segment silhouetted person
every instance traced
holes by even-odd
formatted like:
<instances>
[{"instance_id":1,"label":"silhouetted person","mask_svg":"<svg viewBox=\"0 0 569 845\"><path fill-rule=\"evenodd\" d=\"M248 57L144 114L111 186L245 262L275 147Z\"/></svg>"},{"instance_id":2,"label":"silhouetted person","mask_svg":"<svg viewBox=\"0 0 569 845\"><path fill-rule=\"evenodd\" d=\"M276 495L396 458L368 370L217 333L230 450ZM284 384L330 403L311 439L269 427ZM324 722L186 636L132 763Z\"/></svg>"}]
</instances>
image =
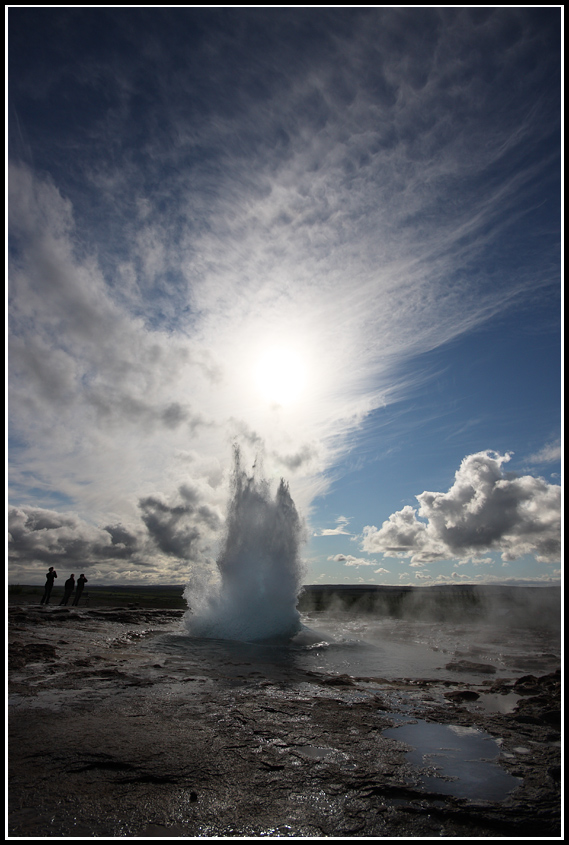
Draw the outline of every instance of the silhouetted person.
<instances>
[{"instance_id":1,"label":"silhouetted person","mask_svg":"<svg viewBox=\"0 0 569 845\"><path fill-rule=\"evenodd\" d=\"M49 567L49 571L46 575L46 582L43 596L40 603L43 604L48 604L55 578L59 577L53 567Z\"/></svg>"},{"instance_id":2,"label":"silhouetted person","mask_svg":"<svg viewBox=\"0 0 569 845\"><path fill-rule=\"evenodd\" d=\"M75 583L74 574L71 574L70 578L65 581L64 588L64 595L59 605L66 605L75 588Z\"/></svg>"},{"instance_id":3,"label":"silhouetted person","mask_svg":"<svg viewBox=\"0 0 569 845\"><path fill-rule=\"evenodd\" d=\"M87 583L88 579L82 573L77 581L74 601L73 602L74 606L78 605L85 583Z\"/></svg>"}]
</instances>

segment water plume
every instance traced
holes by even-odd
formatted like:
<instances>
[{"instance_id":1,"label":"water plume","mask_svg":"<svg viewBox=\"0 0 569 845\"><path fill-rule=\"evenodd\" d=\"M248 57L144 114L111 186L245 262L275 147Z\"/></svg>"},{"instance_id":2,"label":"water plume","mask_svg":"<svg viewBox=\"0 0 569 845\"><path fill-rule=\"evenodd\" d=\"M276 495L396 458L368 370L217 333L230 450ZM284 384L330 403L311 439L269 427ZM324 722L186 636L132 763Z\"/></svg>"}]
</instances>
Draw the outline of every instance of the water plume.
<instances>
[{"instance_id":1,"label":"water plume","mask_svg":"<svg viewBox=\"0 0 569 845\"><path fill-rule=\"evenodd\" d=\"M281 479L276 495L272 496L269 484L257 470L249 478L241 466L239 449L235 448L231 494L224 540L214 571L192 579L184 594L190 609L185 618L187 629L193 636L249 641L290 638L300 631L300 616L296 606L302 584L303 568L299 554L303 536L303 526L285 480Z\"/></svg>"}]
</instances>

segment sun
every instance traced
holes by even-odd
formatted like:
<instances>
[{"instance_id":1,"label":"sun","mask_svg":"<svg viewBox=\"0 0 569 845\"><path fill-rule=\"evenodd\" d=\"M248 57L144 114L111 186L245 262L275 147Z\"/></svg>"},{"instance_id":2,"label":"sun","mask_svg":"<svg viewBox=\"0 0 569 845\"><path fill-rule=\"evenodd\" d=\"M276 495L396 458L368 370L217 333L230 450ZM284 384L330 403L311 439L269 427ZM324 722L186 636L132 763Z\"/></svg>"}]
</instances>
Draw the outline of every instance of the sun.
<instances>
[{"instance_id":1,"label":"sun","mask_svg":"<svg viewBox=\"0 0 569 845\"><path fill-rule=\"evenodd\" d=\"M295 402L301 395L304 389L306 381L306 368L302 358L298 352L293 349L285 347L273 347L266 350L262 354L257 362L254 375L256 388L267 403L283 406L287 406Z\"/></svg>"}]
</instances>

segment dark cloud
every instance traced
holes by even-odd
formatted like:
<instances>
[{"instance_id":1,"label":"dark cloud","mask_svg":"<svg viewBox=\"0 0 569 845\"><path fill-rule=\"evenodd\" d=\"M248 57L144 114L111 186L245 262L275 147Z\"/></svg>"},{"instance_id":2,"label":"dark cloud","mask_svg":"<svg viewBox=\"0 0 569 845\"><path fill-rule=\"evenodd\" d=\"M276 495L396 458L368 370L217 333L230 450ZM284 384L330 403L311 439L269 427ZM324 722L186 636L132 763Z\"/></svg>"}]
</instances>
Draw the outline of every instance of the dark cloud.
<instances>
[{"instance_id":1,"label":"dark cloud","mask_svg":"<svg viewBox=\"0 0 569 845\"><path fill-rule=\"evenodd\" d=\"M173 431L185 424L192 431L207 424L201 415L193 413L190 407L174 401L165 406L151 400L147 400L128 394L128 387L121 393L108 387L104 389L86 390L85 395L86 402L93 407L99 422L114 425L134 424L148 430L154 430L164 428Z\"/></svg>"},{"instance_id":2,"label":"dark cloud","mask_svg":"<svg viewBox=\"0 0 569 845\"><path fill-rule=\"evenodd\" d=\"M283 455L274 452L274 454L278 461L282 464L290 471L294 471L301 468L305 469L310 462L318 456L318 450L313 446L306 444L293 454Z\"/></svg>"},{"instance_id":3,"label":"dark cloud","mask_svg":"<svg viewBox=\"0 0 569 845\"><path fill-rule=\"evenodd\" d=\"M102 561L130 559L140 554L143 548L144 539L121 525L109 526L101 528L89 524L73 514L63 514L45 509L24 506L8 508L8 547L9 557L12 562L21 564L37 562L86 566Z\"/></svg>"},{"instance_id":4,"label":"dark cloud","mask_svg":"<svg viewBox=\"0 0 569 845\"><path fill-rule=\"evenodd\" d=\"M482 552L499 551L504 561L514 560L526 554L534 554L539 562L554 562L560 560L561 544L561 488L539 477L505 474L502 467L511 457L490 451L486 451L466 456L456 474L454 483L447 493L424 492L416 497L420 505L418 510L408 506L390 516L378 530L375 526L365 526L362 547L365 551L389 556L411 558L412 565L453 558L475 558Z\"/></svg>"},{"instance_id":5,"label":"dark cloud","mask_svg":"<svg viewBox=\"0 0 569 845\"><path fill-rule=\"evenodd\" d=\"M211 542L213 533L219 529L221 521L217 512L207 504L201 503L201 497L198 490L186 484L179 488L179 497L182 501L177 504L169 504L163 496L154 495L141 498L139 504L142 519L152 539L159 549L166 554L188 560L197 558Z\"/></svg>"},{"instance_id":6,"label":"dark cloud","mask_svg":"<svg viewBox=\"0 0 569 845\"><path fill-rule=\"evenodd\" d=\"M140 537L133 532L122 525L105 525L104 530L110 535L111 541L111 547L113 551L113 557L122 558L129 558L140 551L141 542Z\"/></svg>"},{"instance_id":7,"label":"dark cloud","mask_svg":"<svg viewBox=\"0 0 569 845\"><path fill-rule=\"evenodd\" d=\"M91 525L74 514L27 506L8 508L8 549L10 562L22 572L35 563L75 567L98 567L101 572L112 572L110 565L129 562L138 569L151 567L157 575L164 563L156 553L156 548L167 555L184 561L197 558L211 543L221 524L221 519L217 511L202 500L200 493L189 484L180 486L177 504L170 505L162 495L148 496L139 501L143 525L138 530L121 524L108 524L103 527Z\"/></svg>"}]
</instances>

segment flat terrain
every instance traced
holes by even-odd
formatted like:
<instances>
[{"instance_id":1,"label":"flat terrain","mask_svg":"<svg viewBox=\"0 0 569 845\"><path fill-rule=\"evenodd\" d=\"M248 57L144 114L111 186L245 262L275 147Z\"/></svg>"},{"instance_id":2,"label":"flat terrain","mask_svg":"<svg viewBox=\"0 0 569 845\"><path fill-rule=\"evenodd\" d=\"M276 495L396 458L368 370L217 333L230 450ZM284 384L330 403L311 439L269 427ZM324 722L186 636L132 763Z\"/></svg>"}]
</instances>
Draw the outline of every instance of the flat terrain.
<instances>
[{"instance_id":1,"label":"flat terrain","mask_svg":"<svg viewBox=\"0 0 569 845\"><path fill-rule=\"evenodd\" d=\"M187 610L187 605L183 597L184 587L180 585L160 586L92 586L88 584L80 597L78 607L113 607L134 604L140 607L178 609ZM44 591L43 586L19 585L11 585L8 589L8 602L12 605L39 604ZM63 585L58 585L53 588L50 599L49 606L58 606L63 596ZM69 599L68 606L72 606L73 596Z\"/></svg>"},{"instance_id":2,"label":"flat terrain","mask_svg":"<svg viewBox=\"0 0 569 845\"><path fill-rule=\"evenodd\" d=\"M176 631L183 611L174 609L67 607L20 604L9 607L9 837L207 837L232 836L347 837L551 837L560 836L560 673L503 680L482 675L476 684L430 678L390 680L300 671L285 661L273 663L220 641L190 645L185 653L158 646L156 638ZM498 802L449 795L456 784L437 767L435 757L421 765L410 761L407 744L383 732L402 720L409 724L452 725L455 732L486 733L499 742L500 754L496 766L516 787ZM482 692L519 699L511 713L473 711L471 704Z\"/></svg>"}]
</instances>

